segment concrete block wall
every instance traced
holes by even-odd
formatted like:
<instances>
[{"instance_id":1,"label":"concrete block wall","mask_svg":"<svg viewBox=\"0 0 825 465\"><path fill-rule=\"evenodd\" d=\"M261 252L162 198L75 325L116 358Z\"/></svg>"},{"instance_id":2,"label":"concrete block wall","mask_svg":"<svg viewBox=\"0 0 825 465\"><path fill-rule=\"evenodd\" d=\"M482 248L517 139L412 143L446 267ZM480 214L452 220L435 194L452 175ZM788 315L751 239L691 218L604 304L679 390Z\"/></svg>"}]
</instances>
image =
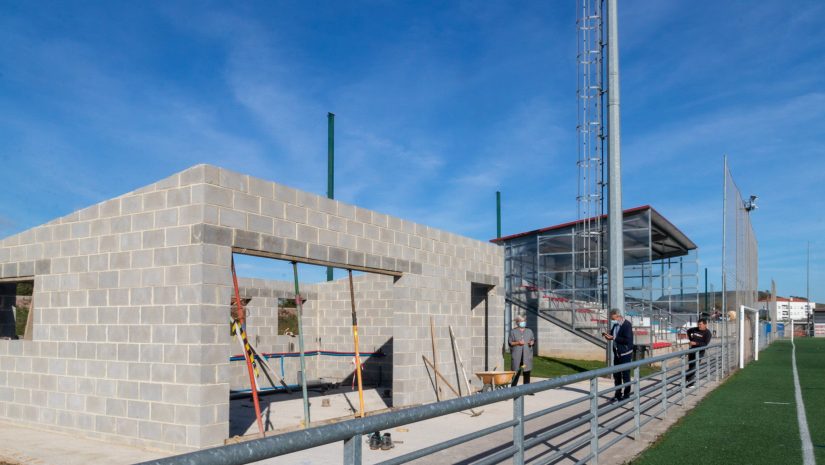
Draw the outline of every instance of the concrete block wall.
<instances>
[{"instance_id":1,"label":"concrete block wall","mask_svg":"<svg viewBox=\"0 0 825 465\"><path fill-rule=\"evenodd\" d=\"M197 198L209 206L217 207L219 215L204 217L204 223L194 233L201 242L222 246L238 252L301 260L319 260L345 268L350 265L365 267L379 274L383 272L402 274L393 284L393 405L404 405L432 401L434 397L421 357L425 350L432 351L429 336L429 316L436 318L442 330L439 362L446 371L452 362L448 361L449 341L445 325L468 326L471 313L471 283L476 282L490 286L490 321L500 326L503 306L503 253L500 247L341 202L211 166L205 166L205 183ZM494 359L500 359L497 347L501 347L504 338L498 330L490 342L488 351ZM459 338L465 353L472 353L470 335Z\"/></svg>"},{"instance_id":2,"label":"concrete block wall","mask_svg":"<svg viewBox=\"0 0 825 465\"><path fill-rule=\"evenodd\" d=\"M361 360L364 370L362 374L363 382L367 385L391 385L393 353L393 276L370 274L357 275L353 276L353 285L358 322L359 352L383 352L385 356L365 357ZM350 353L354 351L351 298L348 278L331 282L315 284L318 291L318 318L316 324L319 336L319 347L325 350ZM325 356L318 359L318 376L338 382L351 382L355 367L353 356Z\"/></svg>"},{"instance_id":3,"label":"concrete block wall","mask_svg":"<svg viewBox=\"0 0 825 465\"><path fill-rule=\"evenodd\" d=\"M399 406L435 400L420 355L430 353L429 320L434 319L437 333L440 369L447 373L452 363L447 325L457 330L459 350L472 356L470 371L478 369L478 317L473 314L470 291L473 282L490 285L488 326L500 328L503 303L503 253L499 247L213 166L199 165L149 186L80 211L0 241L0 278L33 278L34 333L32 341L0 341L0 418L51 428L76 431L88 436L171 450L184 450L221 444L228 435L228 397L232 370L228 358L234 350L228 329L228 308L232 294L230 265L233 251L346 266L363 266L374 272L401 275L392 284L393 404ZM499 328L490 340L487 354L500 363L499 347L504 343ZM308 338L326 337L311 326L305 331ZM318 319L312 308L304 317Z\"/></svg>"},{"instance_id":4,"label":"concrete block wall","mask_svg":"<svg viewBox=\"0 0 825 465\"><path fill-rule=\"evenodd\" d=\"M86 436L170 450L187 450L218 443L225 437L228 408L228 384L218 382L222 367L227 366L226 305L229 296L203 283L224 279L215 275L215 268L229 266L229 250L193 240L192 228L219 212L196 201L196 184L203 182L203 168L186 171L139 190L93 206L0 241L0 278L26 278L34 280L33 341L0 340L0 418L50 428L80 432Z\"/></svg>"}]
</instances>

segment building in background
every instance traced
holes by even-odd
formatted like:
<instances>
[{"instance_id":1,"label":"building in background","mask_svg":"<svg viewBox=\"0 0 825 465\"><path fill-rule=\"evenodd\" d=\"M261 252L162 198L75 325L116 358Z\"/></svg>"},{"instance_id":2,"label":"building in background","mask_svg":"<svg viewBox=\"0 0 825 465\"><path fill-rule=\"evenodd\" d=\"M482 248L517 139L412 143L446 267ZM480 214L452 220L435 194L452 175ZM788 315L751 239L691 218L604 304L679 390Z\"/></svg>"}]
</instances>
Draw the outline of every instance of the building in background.
<instances>
[{"instance_id":1,"label":"building in background","mask_svg":"<svg viewBox=\"0 0 825 465\"><path fill-rule=\"evenodd\" d=\"M795 321L807 321L809 318L816 304L808 301L807 299L800 297L785 297L777 296L776 300L777 310L777 317L779 321L785 321L791 319ZM760 311L767 310L770 302L770 298L766 297L759 300L759 307Z\"/></svg>"}]
</instances>

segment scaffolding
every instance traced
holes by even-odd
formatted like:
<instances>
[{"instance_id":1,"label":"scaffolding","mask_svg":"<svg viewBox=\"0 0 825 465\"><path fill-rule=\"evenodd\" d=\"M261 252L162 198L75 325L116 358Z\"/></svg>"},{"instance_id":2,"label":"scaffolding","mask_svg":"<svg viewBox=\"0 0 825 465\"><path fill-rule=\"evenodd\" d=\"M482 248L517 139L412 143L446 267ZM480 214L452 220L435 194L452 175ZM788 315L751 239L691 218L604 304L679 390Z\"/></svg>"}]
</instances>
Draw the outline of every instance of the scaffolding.
<instances>
[{"instance_id":1,"label":"scaffolding","mask_svg":"<svg viewBox=\"0 0 825 465\"><path fill-rule=\"evenodd\" d=\"M602 0L579 0L577 6L577 17L578 49L577 53L578 83L577 93L578 111L577 131L578 137L578 161L577 225L574 229L572 244L574 251L572 265L576 271L586 276L586 280L600 288L607 284L599 281L599 277L604 275L605 254L604 241L605 234L604 207L604 152L605 148L604 105L604 54Z\"/></svg>"}]
</instances>

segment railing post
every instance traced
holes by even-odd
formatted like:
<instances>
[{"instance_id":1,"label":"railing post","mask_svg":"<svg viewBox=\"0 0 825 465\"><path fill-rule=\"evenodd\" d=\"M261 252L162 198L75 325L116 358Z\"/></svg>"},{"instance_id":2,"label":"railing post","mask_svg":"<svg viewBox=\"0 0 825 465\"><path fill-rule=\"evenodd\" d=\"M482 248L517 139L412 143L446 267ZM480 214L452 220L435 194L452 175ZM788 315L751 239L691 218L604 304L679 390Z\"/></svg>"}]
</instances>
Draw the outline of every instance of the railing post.
<instances>
[{"instance_id":1,"label":"railing post","mask_svg":"<svg viewBox=\"0 0 825 465\"><path fill-rule=\"evenodd\" d=\"M356 435L344 441L343 454L343 465L361 465L362 461L362 435Z\"/></svg>"},{"instance_id":2,"label":"railing post","mask_svg":"<svg viewBox=\"0 0 825 465\"><path fill-rule=\"evenodd\" d=\"M685 380L687 364L686 358L685 354L680 357L681 361L681 377L680 381L681 399L680 405L684 407L684 403L686 396L686 380Z\"/></svg>"},{"instance_id":3,"label":"railing post","mask_svg":"<svg viewBox=\"0 0 825 465\"><path fill-rule=\"evenodd\" d=\"M662 397L663 419L665 415L666 417L668 406L668 400L667 377L667 364L663 360L662 369Z\"/></svg>"},{"instance_id":4,"label":"railing post","mask_svg":"<svg viewBox=\"0 0 825 465\"><path fill-rule=\"evenodd\" d=\"M517 423L513 427L513 440L515 451L513 458L513 465L524 465L524 396L519 396L513 399L513 411L514 419Z\"/></svg>"},{"instance_id":5,"label":"railing post","mask_svg":"<svg viewBox=\"0 0 825 465\"><path fill-rule=\"evenodd\" d=\"M637 440L640 439L640 401L641 397L640 390L640 367L638 366L634 368L634 416L635 428L636 432L635 435Z\"/></svg>"},{"instance_id":6,"label":"railing post","mask_svg":"<svg viewBox=\"0 0 825 465\"><path fill-rule=\"evenodd\" d=\"M726 357L726 347L727 343L723 333L722 342L722 344L720 350L721 352L720 357L722 360L721 366L722 372L722 376L724 379L725 375L725 369L727 360Z\"/></svg>"},{"instance_id":7,"label":"railing post","mask_svg":"<svg viewBox=\"0 0 825 465\"><path fill-rule=\"evenodd\" d=\"M590 445L592 457L591 464L598 465L599 448L598 441L599 437L598 430L598 378L592 378L590 384L590 395L591 399L590 406L591 419L590 424L590 430L591 440Z\"/></svg>"}]
</instances>

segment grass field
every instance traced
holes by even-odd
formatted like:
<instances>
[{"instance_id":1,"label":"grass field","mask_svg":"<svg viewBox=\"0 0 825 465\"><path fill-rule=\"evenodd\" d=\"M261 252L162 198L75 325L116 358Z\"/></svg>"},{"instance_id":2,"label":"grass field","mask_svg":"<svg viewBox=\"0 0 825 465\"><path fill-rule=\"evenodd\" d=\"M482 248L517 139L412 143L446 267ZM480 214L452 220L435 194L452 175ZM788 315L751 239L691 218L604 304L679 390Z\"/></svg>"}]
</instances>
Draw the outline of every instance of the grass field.
<instances>
[{"instance_id":1,"label":"grass field","mask_svg":"<svg viewBox=\"0 0 825 465\"><path fill-rule=\"evenodd\" d=\"M583 372L605 367L604 361L576 360L555 358L539 356L534 356L533 361L533 369L531 372L531 377L546 378L551 378ZM505 370L511 370L512 361L509 353L504 352Z\"/></svg>"},{"instance_id":2,"label":"grass field","mask_svg":"<svg viewBox=\"0 0 825 465\"><path fill-rule=\"evenodd\" d=\"M606 367L605 361L579 360L558 358L539 356L534 356L533 363L533 369L530 376L536 378L551 378L580 373ZM511 358L509 352L504 352L505 370L512 370L511 365ZM641 377L657 370L644 366L640 370Z\"/></svg>"},{"instance_id":3,"label":"grass field","mask_svg":"<svg viewBox=\"0 0 825 465\"><path fill-rule=\"evenodd\" d=\"M801 464L803 459L797 419L791 361L791 341L778 341L760 353L760 360L750 364L710 394L692 411L684 417L639 458L633 461L633 465L722 464L747 464L752 465ZM818 463L825 463L825 374L825 339L796 339L797 364L811 435Z\"/></svg>"}]
</instances>

